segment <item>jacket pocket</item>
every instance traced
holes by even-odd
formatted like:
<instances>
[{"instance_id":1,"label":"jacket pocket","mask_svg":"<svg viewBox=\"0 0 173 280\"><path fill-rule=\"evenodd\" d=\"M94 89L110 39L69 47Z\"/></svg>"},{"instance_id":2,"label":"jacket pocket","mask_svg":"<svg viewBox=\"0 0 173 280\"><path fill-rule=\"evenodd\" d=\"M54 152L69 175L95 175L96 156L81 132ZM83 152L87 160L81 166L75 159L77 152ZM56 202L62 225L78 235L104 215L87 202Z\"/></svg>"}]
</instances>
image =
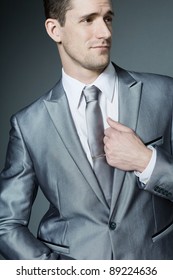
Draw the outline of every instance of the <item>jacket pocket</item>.
<instances>
[{"instance_id":1,"label":"jacket pocket","mask_svg":"<svg viewBox=\"0 0 173 280\"><path fill-rule=\"evenodd\" d=\"M68 254L70 253L70 249L69 247L64 245L54 244L44 241L42 241L43 243L53 251L59 253L64 254Z\"/></svg>"},{"instance_id":2,"label":"jacket pocket","mask_svg":"<svg viewBox=\"0 0 173 280\"><path fill-rule=\"evenodd\" d=\"M150 146L154 146L153 147L162 145L164 141L163 140L163 136L161 136L157 138L152 140L153 141L150 141L144 144L147 146L152 145Z\"/></svg>"},{"instance_id":3,"label":"jacket pocket","mask_svg":"<svg viewBox=\"0 0 173 280\"><path fill-rule=\"evenodd\" d=\"M167 235L172 232L173 234L173 224L172 224L167 227L167 228L160 232L152 236L152 241L155 242L159 241L159 240Z\"/></svg>"}]
</instances>

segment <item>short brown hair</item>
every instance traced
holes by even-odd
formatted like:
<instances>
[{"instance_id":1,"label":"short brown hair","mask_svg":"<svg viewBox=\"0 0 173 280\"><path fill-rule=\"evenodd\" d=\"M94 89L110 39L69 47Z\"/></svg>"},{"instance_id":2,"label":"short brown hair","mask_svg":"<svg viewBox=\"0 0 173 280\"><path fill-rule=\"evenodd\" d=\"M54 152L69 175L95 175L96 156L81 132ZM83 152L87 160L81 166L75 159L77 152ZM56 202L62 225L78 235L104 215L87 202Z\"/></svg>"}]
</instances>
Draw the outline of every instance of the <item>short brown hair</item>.
<instances>
[{"instance_id":1,"label":"short brown hair","mask_svg":"<svg viewBox=\"0 0 173 280\"><path fill-rule=\"evenodd\" d=\"M72 5L71 0L43 0L45 13L46 19L49 18L57 19L62 27L63 26L64 26L66 18L66 12L71 9L72 9Z\"/></svg>"}]
</instances>

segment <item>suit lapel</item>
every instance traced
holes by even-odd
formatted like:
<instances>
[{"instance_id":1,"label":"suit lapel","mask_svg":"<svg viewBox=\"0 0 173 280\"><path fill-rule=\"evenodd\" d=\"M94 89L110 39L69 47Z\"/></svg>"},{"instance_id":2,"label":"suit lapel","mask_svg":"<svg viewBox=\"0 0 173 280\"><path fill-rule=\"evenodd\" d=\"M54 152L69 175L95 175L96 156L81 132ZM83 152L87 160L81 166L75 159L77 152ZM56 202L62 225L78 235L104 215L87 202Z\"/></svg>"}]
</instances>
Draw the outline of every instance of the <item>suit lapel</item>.
<instances>
[{"instance_id":1,"label":"suit lapel","mask_svg":"<svg viewBox=\"0 0 173 280\"><path fill-rule=\"evenodd\" d=\"M102 203L108 207L104 197L91 168L83 149L70 113L68 102L61 82L59 82L52 92L50 99L44 101L49 114L54 125L66 148L76 164L77 168L81 171L81 173L85 178L88 183Z\"/></svg>"},{"instance_id":2,"label":"suit lapel","mask_svg":"<svg viewBox=\"0 0 173 280\"><path fill-rule=\"evenodd\" d=\"M118 77L119 85L118 90L119 98L118 103L119 101L119 122L131 128L135 131L136 131L137 127L139 110L141 97L141 86L142 86L141 82L137 82L128 72L116 66L116 70ZM115 207L124 181L126 172L125 172L121 170L115 169L114 176L113 189L111 207L111 214Z\"/></svg>"}]
</instances>

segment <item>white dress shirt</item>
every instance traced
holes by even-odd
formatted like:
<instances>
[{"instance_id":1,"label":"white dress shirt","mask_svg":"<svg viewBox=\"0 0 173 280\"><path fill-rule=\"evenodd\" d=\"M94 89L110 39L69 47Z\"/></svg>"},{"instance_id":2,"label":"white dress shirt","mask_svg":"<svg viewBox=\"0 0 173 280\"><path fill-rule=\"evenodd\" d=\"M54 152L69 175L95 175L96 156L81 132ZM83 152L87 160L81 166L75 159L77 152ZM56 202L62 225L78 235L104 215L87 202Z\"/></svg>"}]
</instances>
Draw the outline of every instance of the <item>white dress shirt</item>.
<instances>
[{"instance_id":1,"label":"white dress shirt","mask_svg":"<svg viewBox=\"0 0 173 280\"><path fill-rule=\"evenodd\" d=\"M62 68L62 81L65 92L67 96L72 117L79 137L84 150L91 165L93 165L89 147L87 139L87 129L85 113L86 104L85 99L82 93L83 89L87 85L69 76L65 73ZM118 76L111 62L108 66L90 86L93 85L100 89L101 93L99 98L99 102L101 109L103 117L104 129L108 128L107 119L109 117L118 122ZM135 172L135 175L138 176L140 181L145 184L149 179L153 171L155 165L156 157L156 152L154 148L153 151L152 157L146 169L141 173Z\"/></svg>"}]
</instances>

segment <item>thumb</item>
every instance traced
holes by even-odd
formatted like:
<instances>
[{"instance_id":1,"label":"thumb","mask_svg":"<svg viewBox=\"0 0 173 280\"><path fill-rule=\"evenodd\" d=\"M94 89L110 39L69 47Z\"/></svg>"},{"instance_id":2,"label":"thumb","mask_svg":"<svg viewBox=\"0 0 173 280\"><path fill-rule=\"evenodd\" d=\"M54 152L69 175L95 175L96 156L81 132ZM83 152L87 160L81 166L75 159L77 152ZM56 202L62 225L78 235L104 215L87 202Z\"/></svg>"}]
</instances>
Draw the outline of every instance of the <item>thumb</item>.
<instances>
[{"instance_id":1,"label":"thumb","mask_svg":"<svg viewBox=\"0 0 173 280\"><path fill-rule=\"evenodd\" d=\"M118 123L119 122L115 121L109 117L108 116L107 121L108 125L112 128L117 129L118 125Z\"/></svg>"},{"instance_id":2,"label":"thumb","mask_svg":"<svg viewBox=\"0 0 173 280\"><path fill-rule=\"evenodd\" d=\"M124 125L123 125L120 123L116 121L115 121L108 117L107 122L111 128L115 129L119 131L129 133L133 131L128 127Z\"/></svg>"}]
</instances>

